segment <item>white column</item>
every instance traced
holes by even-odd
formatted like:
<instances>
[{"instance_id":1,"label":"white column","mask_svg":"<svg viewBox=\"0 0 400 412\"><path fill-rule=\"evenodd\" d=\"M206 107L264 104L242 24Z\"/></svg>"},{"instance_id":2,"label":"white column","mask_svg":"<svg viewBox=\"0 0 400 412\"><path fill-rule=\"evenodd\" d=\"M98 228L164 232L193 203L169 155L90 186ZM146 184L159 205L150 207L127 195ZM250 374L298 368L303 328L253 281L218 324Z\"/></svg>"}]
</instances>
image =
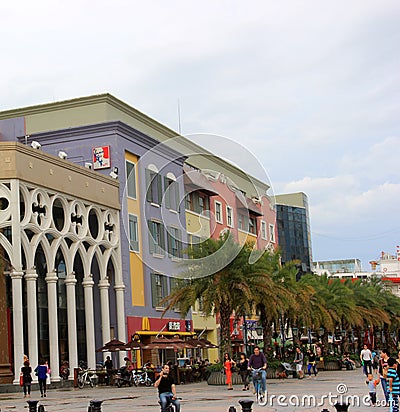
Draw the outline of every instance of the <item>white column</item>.
<instances>
[{"instance_id":1,"label":"white column","mask_svg":"<svg viewBox=\"0 0 400 412\"><path fill-rule=\"evenodd\" d=\"M51 376L51 381L56 382L60 381L59 372L59 356L58 333L58 322L57 299L57 284L58 278L55 271L50 271L47 275L45 279L47 283L48 305L49 341L50 357L49 364L50 368L54 371Z\"/></svg>"},{"instance_id":2,"label":"white column","mask_svg":"<svg viewBox=\"0 0 400 412\"><path fill-rule=\"evenodd\" d=\"M101 313L102 325L102 336L103 344L110 341L110 326L109 303L109 287L110 285L107 279L102 279L104 280L100 280L98 285L100 292Z\"/></svg>"},{"instance_id":3,"label":"white column","mask_svg":"<svg viewBox=\"0 0 400 412\"><path fill-rule=\"evenodd\" d=\"M20 367L22 367L24 358L24 349L23 344L24 340L23 329L23 313L22 290L22 282L23 272L12 270L10 275L12 280L12 294L13 316L13 338L14 360L14 384L19 384Z\"/></svg>"},{"instance_id":4,"label":"white column","mask_svg":"<svg viewBox=\"0 0 400 412\"><path fill-rule=\"evenodd\" d=\"M19 384L20 369L23 363L24 347L23 318L22 280L23 275L22 268L22 255L21 238L20 215L20 188L18 179L11 179L11 188L10 205L11 211L12 255L12 261L13 267L10 275L12 280L13 330L14 368L14 383ZM32 253L30 250L25 253Z\"/></svg>"},{"instance_id":5,"label":"white column","mask_svg":"<svg viewBox=\"0 0 400 412\"><path fill-rule=\"evenodd\" d=\"M38 341L37 318L37 296L36 292L37 288L37 280L38 276L35 267L31 269L27 270L25 275L27 295L27 303L28 311L27 309L28 331L28 354L30 361L32 367L35 368L38 363ZM37 377L34 375L33 377L34 381L37 381Z\"/></svg>"},{"instance_id":6,"label":"white column","mask_svg":"<svg viewBox=\"0 0 400 412\"><path fill-rule=\"evenodd\" d=\"M87 351L87 358L88 368L95 369L96 365L95 354L95 343L94 320L93 297L93 287L94 283L92 279L92 274L88 277L84 278L82 285L84 289L85 315L86 329Z\"/></svg>"},{"instance_id":7,"label":"white column","mask_svg":"<svg viewBox=\"0 0 400 412\"><path fill-rule=\"evenodd\" d=\"M116 298L117 320L118 335L118 339L126 343L126 326L125 322L124 299L124 295L125 287L122 283L122 285L115 285ZM125 351L120 351L119 355L119 359L120 365L124 365L124 360L123 360L126 355Z\"/></svg>"},{"instance_id":8,"label":"white column","mask_svg":"<svg viewBox=\"0 0 400 412\"><path fill-rule=\"evenodd\" d=\"M76 285L77 281L74 276L74 273L67 275L65 280L67 300L67 312L68 334L68 345L69 359L68 359L70 371L69 379L72 380L74 379L72 371L78 367L77 337L76 312L76 297L75 293Z\"/></svg>"}]
</instances>

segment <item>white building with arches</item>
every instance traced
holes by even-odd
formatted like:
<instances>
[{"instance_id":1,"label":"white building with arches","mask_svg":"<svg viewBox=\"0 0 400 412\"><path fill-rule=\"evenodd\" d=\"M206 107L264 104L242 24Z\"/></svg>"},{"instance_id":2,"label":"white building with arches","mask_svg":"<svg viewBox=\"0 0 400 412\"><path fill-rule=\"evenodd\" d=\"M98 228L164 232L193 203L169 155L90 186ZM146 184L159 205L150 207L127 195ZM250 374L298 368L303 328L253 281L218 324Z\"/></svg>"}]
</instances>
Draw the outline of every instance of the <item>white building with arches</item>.
<instances>
[{"instance_id":1,"label":"white building with arches","mask_svg":"<svg viewBox=\"0 0 400 412\"><path fill-rule=\"evenodd\" d=\"M24 354L28 356L33 368L39 363L39 357L47 359L53 371L52 381L59 381L58 371L62 361L68 361L71 369L78 366L79 359L86 360L90 368L96 368L95 350L114 335L125 342L124 284L121 267L119 208L119 186L118 181L30 147L14 142L0 142L0 267L1 271L0 298L0 333L8 339L0 339L0 383L18 380ZM96 341L96 332L101 329L101 338ZM10 363L14 374L10 377Z\"/></svg>"}]
</instances>

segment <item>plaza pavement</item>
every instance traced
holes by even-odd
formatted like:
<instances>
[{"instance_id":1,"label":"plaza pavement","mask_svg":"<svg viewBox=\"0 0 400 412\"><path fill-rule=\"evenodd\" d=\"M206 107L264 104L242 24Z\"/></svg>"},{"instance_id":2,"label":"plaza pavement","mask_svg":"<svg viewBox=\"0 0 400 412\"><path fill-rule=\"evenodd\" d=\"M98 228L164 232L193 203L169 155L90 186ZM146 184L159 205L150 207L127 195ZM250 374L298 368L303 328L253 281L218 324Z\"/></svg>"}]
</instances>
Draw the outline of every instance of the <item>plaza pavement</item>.
<instances>
[{"instance_id":1,"label":"plaza pavement","mask_svg":"<svg viewBox=\"0 0 400 412\"><path fill-rule=\"evenodd\" d=\"M348 411L369 411L371 407L363 403L362 398L368 394L367 387L360 368L353 371L321 371L316 378L299 380L290 378L283 380L274 379L267 381L269 400L266 406L253 405L253 412L292 412L321 412L324 408L331 412L337 411L332 405L342 396L338 392L343 392L343 400L350 399L353 406L349 407ZM155 387L115 387L99 386L94 388L86 387L82 390L70 388L66 389L48 389L47 398L40 398L37 388L31 393L31 399L40 399L39 405L44 405L46 412L82 412L87 411L90 400L96 399L103 400L102 412L158 412L157 393ZM182 397L181 404L181 412L228 412L230 406L234 406L237 412L243 411L238 403L239 399L255 399L250 391L243 392L240 386L235 386L233 391L228 391L226 386L211 386L204 382L177 386L178 397ZM19 392L9 393L0 393L0 412L28 411L28 405L22 394L22 387ZM380 385L377 388L378 400L384 399ZM373 409L386 412L390 408L381 406ZM278 405L277 399L278 395L282 397ZM358 398L361 405L355 406ZM306 398L302 399L304 395L309 398L311 403ZM327 399L331 393L331 402ZM285 406L284 402L293 404Z\"/></svg>"}]
</instances>

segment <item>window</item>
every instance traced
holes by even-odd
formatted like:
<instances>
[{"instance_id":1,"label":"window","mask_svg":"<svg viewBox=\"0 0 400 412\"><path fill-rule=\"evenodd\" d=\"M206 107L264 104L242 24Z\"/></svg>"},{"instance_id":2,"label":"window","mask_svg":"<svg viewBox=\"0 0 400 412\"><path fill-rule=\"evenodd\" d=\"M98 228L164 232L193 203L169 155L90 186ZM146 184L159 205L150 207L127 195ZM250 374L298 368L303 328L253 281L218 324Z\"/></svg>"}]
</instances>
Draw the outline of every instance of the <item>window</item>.
<instances>
[{"instance_id":1,"label":"window","mask_svg":"<svg viewBox=\"0 0 400 412\"><path fill-rule=\"evenodd\" d=\"M232 227L234 226L233 221L233 211L232 207L228 206L226 207L227 219L227 225L228 227Z\"/></svg>"},{"instance_id":2,"label":"window","mask_svg":"<svg viewBox=\"0 0 400 412\"><path fill-rule=\"evenodd\" d=\"M148 220L149 234L149 241L150 253L158 255L164 255L165 246L164 227L162 223L155 221Z\"/></svg>"},{"instance_id":3,"label":"window","mask_svg":"<svg viewBox=\"0 0 400 412\"><path fill-rule=\"evenodd\" d=\"M162 197L162 178L160 174L152 170L146 168L146 189L147 187L146 199L153 204L157 205L161 205Z\"/></svg>"},{"instance_id":4,"label":"window","mask_svg":"<svg viewBox=\"0 0 400 412\"><path fill-rule=\"evenodd\" d=\"M202 239L198 236L190 234L188 234L188 239L189 249L193 251L199 250L201 247Z\"/></svg>"},{"instance_id":5,"label":"window","mask_svg":"<svg viewBox=\"0 0 400 412\"><path fill-rule=\"evenodd\" d=\"M137 216L129 214L129 238L130 250L132 251L139 252L139 248L138 227L138 220Z\"/></svg>"},{"instance_id":6,"label":"window","mask_svg":"<svg viewBox=\"0 0 400 412\"><path fill-rule=\"evenodd\" d=\"M257 232L257 227L256 218L254 217L249 217L248 224L248 232L254 234L258 233Z\"/></svg>"},{"instance_id":7,"label":"window","mask_svg":"<svg viewBox=\"0 0 400 412\"><path fill-rule=\"evenodd\" d=\"M269 224L269 228L270 242L275 243L275 228L273 224Z\"/></svg>"},{"instance_id":8,"label":"window","mask_svg":"<svg viewBox=\"0 0 400 412\"><path fill-rule=\"evenodd\" d=\"M168 252L170 256L178 258L182 258L182 241L181 230L178 229L174 227L169 226L167 229L168 248Z\"/></svg>"},{"instance_id":9,"label":"window","mask_svg":"<svg viewBox=\"0 0 400 412\"><path fill-rule=\"evenodd\" d=\"M222 206L221 202L215 201L215 216L216 222L223 224L222 210Z\"/></svg>"},{"instance_id":10,"label":"window","mask_svg":"<svg viewBox=\"0 0 400 412\"><path fill-rule=\"evenodd\" d=\"M179 187L178 183L174 180L168 177L165 177L164 181L165 193L165 207L171 210L178 211L179 211Z\"/></svg>"},{"instance_id":11,"label":"window","mask_svg":"<svg viewBox=\"0 0 400 412\"><path fill-rule=\"evenodd\" d=\"M128 197L137 199L136 198L136 181L135 164L129 161L126 161L126 165L127 187L127 193Z\"/></svg>"},{"instance_id":12,"label":"window","mask_svg":"<svg viewBox=\"0 0 400 412\"><path fill-rule=\"evenodd\" d=\"M155 308L160 307L160 302L167 296L168 292L167 288L168 282L168 280L166 276L160 274L152 273L151 276L151 280L152 302L152 306Z\"/></svg>"},{"instance_id":13,"label":"window","mask_svg":"<svg viewBox=\"0 0 400 412\"><path fill-rule=\"evenodd\" d=\"M242 214L238 214L238 228L241 230L245 230L244 221L244 216Z\"/></svg>"},{"instance_id":14,"label":"window","mask_svg":"<svg viewBox=\"0 0 400 412\"><path fill-rule=\"evenodd\" d=\"M200 214L209 211L209 197L206 195L202 193L196 192L191 192L186 196L185 205L186 209L194 212Z\"/></svg>"},{"instance_id":15,"label":"window","mask_svg":"<svg viewBox=\"0 0 400 412\"><path fill-rule=\"evenodd\" d=\"M262 239L267 240L267 234L266 223L265 221L261 221L261 235Z\"/></svg>"}]
</instances>

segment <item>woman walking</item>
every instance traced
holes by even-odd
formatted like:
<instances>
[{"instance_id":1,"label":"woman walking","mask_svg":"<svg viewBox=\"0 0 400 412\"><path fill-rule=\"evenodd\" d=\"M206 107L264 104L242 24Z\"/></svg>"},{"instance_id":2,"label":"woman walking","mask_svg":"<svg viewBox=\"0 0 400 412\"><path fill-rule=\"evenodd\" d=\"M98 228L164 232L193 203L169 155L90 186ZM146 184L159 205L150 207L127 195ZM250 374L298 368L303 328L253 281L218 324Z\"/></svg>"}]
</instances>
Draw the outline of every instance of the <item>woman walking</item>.
<instances>
[{"instance_id":1,"label":"woman walking","mask_svg":"<svg viewBox=\"0 0 400 412\"><path fill-rule=\"evenodd\" d=\"M310 349L307 350L308 356L308 374L310 379L311 377L311 369L313 369L313 372L315 376L317 376L316 361L316 356L312 350Z\"/></svg>"},{"instance_id":2,"label":"woman walking","mask_svg":"<svg viewBox=\"0 0 400 412\"><path fill-rule=\"evenodd\" d=\"M38 377L38 381L41 394L41 397L46 397L46 383L48 368L44 359L42 359L39 363L39 365L35 368L35 372Z\"/></svg>"},{"instance_id":3,"label":"woman walking","mask_svg":"<svg viewBox=\"0 0 400 412\"><path fill-rule=\"evenodd\" d=\"M24 398L28 396L29 397L30 397L31 389L31 385L32 379L31 375L32 369L29 360L25 360L24 365L21 369L22 379L23 384Z\"/></svg>"},{"instance_id":4,"label":"woman walking","mask_svg":"<svg viewBox=\"0 0 400 412\"><path fill-rule=\"evenodd\" d=\"M240 354L239 366L239 370L242 381L242 382L244 386L242 390L245 391L245 390L249 390L249 377L248 364L248 360L244 352Z\"/></svg>"},{"instance_id":5,"label":"woman walking","mask_svg":"<svg viewBox=\"0 0 400 412\"><path fill-rule=\"evenodd\" d=\"M228 390L233 390L232 381L232 367L235 364L228 353L225 353L224 358L224 367L226 375L226 383L228 386Z\"/></svg>"}]
</instances>

